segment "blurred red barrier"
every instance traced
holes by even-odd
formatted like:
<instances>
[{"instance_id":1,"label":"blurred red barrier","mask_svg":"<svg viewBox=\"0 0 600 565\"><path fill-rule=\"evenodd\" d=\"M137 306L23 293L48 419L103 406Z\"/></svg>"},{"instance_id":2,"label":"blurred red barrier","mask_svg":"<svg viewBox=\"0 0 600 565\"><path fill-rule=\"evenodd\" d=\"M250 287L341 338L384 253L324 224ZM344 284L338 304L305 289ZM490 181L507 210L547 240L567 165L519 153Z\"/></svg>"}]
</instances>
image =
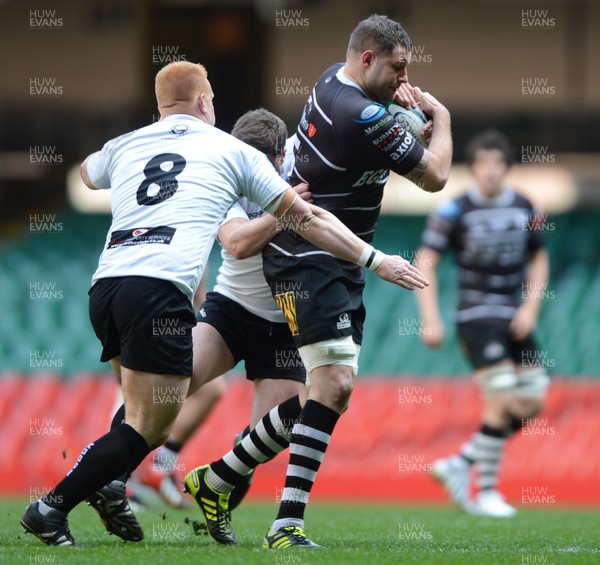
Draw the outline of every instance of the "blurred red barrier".
<instances>
[{"instance_id":1,"label":"blurred red barrier","mask_svg":"<svg viewBox=\"0 0 600 565\"><path fill-rule=\"evenodd\" d=\"M312 500L377 500L381 502L438 502L446 500L443 490L428 477L429 463L457 448L478 425L480 403L477 390L469 379L373 378L358 379L348 412L341 418L313 491ZM26 378L22 375L6 374L0 377L3 393L0 402L0 435L3 439L3 448L0 452L0 494L38 497L64 476L85 444L106 432L118 390L117 384L110 375L82 375L70 380L59 380L55 374ZM524 506L538 504L599 504L600 449L597 439L600 435L600 379L553 379L546 410L509 442L501 476L502 489L510 502ZM182 453L182 468L191 468L219 457L230 448L234 435L246 425L251 403L252 384L233 376L227 393ZM276 502L284 481L287 458L285 453L257 470L250 496ZM542 493L543 497L527 497L530 492Z\"/></svg>"}]
</instances>

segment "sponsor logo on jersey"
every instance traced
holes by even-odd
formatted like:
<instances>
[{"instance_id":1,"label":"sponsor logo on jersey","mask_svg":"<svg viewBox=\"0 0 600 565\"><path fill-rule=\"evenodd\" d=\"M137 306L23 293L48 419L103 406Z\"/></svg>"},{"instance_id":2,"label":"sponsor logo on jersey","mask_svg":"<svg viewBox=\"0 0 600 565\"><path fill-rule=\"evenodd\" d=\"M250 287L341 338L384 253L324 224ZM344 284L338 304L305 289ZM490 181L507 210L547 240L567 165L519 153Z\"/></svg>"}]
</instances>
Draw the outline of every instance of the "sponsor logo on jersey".
<instances>
[{"instance_id":1,"label":"sponsor logo on jersey","mask_svg":"<svg viewBox=\"0 0 600 565\"><path fill-rule=\"evenodd\" d=\"M368 127L364 129L365 136L369 136L369 135L377 132L380 128L390 124L394 119L387 113L380 121L373 125Z\"/></svg>"},{"instance_id":2,"label":"sponsor logo on jersey","mask_svg":"<svg viewBox=\"0 0 600 565\"><path fill-rule=\"evenodd\" d=\"M309 126L309 123L305 115L303 115L300 122L300 127L301 125L302 129L307 130Z\"/></svg>"},{"instance_id":3,"label":"sponsor logo on jersey","mask_svg":"<svg viewBox=\"0 0 600 565\"><path fill-rule=\"evenodd\" d=\"M308 134L309 138L312 138L316 133L316 128L313 123L309 123L308 130Z\"/></svg>"},{"instance_id":4,"label":"sponsor logo on jersey","mask_svg":"<svg viewBox=\"0 0 600 565\"><path fill-rule=\"evenodd\" d=\"M265 214L264 210L261 209L261 210L255 212L251 212L247 213L249 219L260 217Z\"/></svg>"},{"instance_id":5,"label":"sponsor logo on jersey","mask_svg":"<svg viewBox=\"0 0 600 565\"><path fill-rule=\"evenodd\" d=\"M352 186L353 187L364 186L362 185L369 184L367 185L383 182L381 181L387 180L389 173L389 169L380 169L378 170L373 170L365 171L361 176Z\"/></svg>"},{"instance_id":6,"label":"sponsor logo on jersey","mask_svg":"<svg viewBox=\"0 0 600 565\"><path fill-rule=\"evenodd\" d=\"M176 124L171 128L170 132L175 135L181 136L187 134L189 129L187 124Z\"/></svg>"},{"instance_id":7,"label":"sponsor logo on jersey","mask_svg":"<svg viewBox=\"0 0 600 565\"><path fill-rule=\"evenodd\" d=\"M338 330L349 328L351 327L351 322L349 314L345 313L341 313L343 314L340 314L339 319L336 325Z\"/></svg>"},{"instance_id":8,"label":"sponsor logo on jersey","mask_svg":"<svg viewBox=\"0 0 600 565\"><path fill-rule=\"evenodd\" d=\"M108 249L146 244L162 244L169 245L177 229L166 226L160 226L155 228L136 228L129 230L119 230L112 232L108 245Z\"/></svg>"},{"instance_id":9,"label":"sponsor logo on jersey","mask_svg":"<svg viewBox=\"0 0 600 565\"><path fill-rule=\"evenodd\" d=\"M275 300L282 311L293 336L299 335L298 323L296 314L295 291L286 291L288 292L279 293L274 295Z\"/></svg>"},{"instance_id":10,"label":"sponsor logo on jersey","mask_svg":"<svg viewBox=\"0 0 600 565\"><path fill-rule=\"evenodd\" d=\"M384 106L377 104L371 104L362 110L360 114L360 120L353 120L358 123L369 123L380 119L386 112L386 110Z\"/></svg>"}]
</instances>

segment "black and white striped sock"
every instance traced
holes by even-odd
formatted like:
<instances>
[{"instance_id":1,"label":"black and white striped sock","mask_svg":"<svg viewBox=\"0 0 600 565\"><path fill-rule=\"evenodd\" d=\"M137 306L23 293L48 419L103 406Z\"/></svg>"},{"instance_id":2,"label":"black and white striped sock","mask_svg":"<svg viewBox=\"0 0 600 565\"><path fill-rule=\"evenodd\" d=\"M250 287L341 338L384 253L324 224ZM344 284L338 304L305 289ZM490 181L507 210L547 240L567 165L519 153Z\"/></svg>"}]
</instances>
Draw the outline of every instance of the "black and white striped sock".
<instances>
[{"instance_id":1,"label":"black and white striped sock","mask_svg":"<svg viewBox=\"0 0 600 565\"><path fill-rule=\"evenodd\" d=\"M294 426L290 443L290 457L278 515L272 526L271 531L275 533L279 528L289 525L304 526L304 513L308 499L333 431L340 416L337 412L314 400L308 400L300 415L298 423Z\"/></svg>"},{"instance_id":2,"label":"black and white striped sock","mask_svg":"<svg viewBox=\"0 0 600 565\"><path fill-rule=\"evenodd\" d=\"M475 463L477 467L479 475L478 480L478 490L491 490L495 489L497 483L501 460L503 452L507 439L505 429L499 429L483 424L480 430L472 435L468 442L463 445L460 450L460 454L466 459Z\"/></svg>"},{"instance_id":3,"label":"black and white striped sock","mask_svg":"<svg viewBox=\"0 0 600 565\"><path fill-rule=\"evenodd\" d=\"M239 482L257 466L271 459L283 450L288 447L292 429L302 409L297 395L274 408L258 422L254 430L244 437L241 442L222 458L211 464L206 476L206 482L213 490L223 493L231 492Z\"/></svg>"}]
</instances>

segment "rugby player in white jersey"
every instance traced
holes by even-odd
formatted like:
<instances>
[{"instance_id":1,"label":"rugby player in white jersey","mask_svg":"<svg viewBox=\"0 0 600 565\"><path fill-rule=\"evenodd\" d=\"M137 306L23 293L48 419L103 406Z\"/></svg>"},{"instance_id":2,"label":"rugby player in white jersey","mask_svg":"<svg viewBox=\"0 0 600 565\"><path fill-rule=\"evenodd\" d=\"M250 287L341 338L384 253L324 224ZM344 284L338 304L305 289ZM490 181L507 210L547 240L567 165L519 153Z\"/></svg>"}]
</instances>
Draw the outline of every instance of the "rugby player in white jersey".
<instances>
[{"instance_id":1,"label":"rugby player in white jersey","mask_svg":"<svg viewBox=\"0 0 600 565\"><path fill-rule=\"evenodd\" d=\"M218 233L222 260L214 290L199 307L196 316L199 323L193 330L194 352L194 376L197 383L206 383L188 397L174 424L168 440L153 456L153 462L144 473L146 485L152 474L154 488L172 505L181 506L181 493L173 474L178 468L178 453L209 413L225 386L222 378L213 378L233 368L240 360L244 360L248 379L253 381L255 389L249 427L237 439L248 433L270 409L299 394L305 381L306 373L282 311L278 307L264 278L260 251L277 232L277 221L258 205L241 198L229 211ZM281 174L288 127L279 117L264 109L257 109L246 113L238 119L231 132L233 136L263 152ZM234 490L229 501L229 510L234 510L249 488L252 478L250 473ZM305 184L296 187L301 197L310 202L311 195ZM294 416L287 415L283 406L281 420L292 422Z\"/></svg>"},{"instance_id":2,"label":"rugby player in white jersey","mask_svg":"<svg viewBox=\"0 0 600 565\"><path fill-rule=\"evenodd\" d=\"M330 214L303 201L291 187L280 178L264 154L214 127L213 93L203 66L184 61L166 65L156 75L156 96L162 120L107 142L102 150L87 157L81 167L82 178L89 188L111 188L112 224L90 290L90 319L103 348L101 360L109 361L122 383L126 421L86 446L68 474L42 498L29 504L20 521L23 527L48 545L74 545L66 515L79 503L136 468L149 452L164 442L190 388L193 354L192 329L196 323L192 300L219 227L230 206L244 196L277 217L285 226L302 232L305 238L342 259L362 265L369 264L380 277L408 289L423 288L428 283L418 270L400 257L384 255L356 237ZM112 511L103 518L110 532L120 534L127 528L128 503L124 495L112 504ZM120 518L116 529L112 519L115 514Z\"/></svg>"}]
</instances>

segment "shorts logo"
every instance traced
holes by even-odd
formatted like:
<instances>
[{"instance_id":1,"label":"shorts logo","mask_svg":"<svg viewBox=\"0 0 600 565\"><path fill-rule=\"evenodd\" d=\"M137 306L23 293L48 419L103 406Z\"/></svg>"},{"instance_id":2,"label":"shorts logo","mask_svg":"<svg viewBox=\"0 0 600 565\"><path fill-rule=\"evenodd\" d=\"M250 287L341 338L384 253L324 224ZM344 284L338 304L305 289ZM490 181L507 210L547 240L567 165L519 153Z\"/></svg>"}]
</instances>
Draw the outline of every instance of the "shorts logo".
<instances>
[{"instance_id":1,"label":"shorts logo","mask_svg":"<svg viewBox=\"0 0 600 565\"><path fill-rule=\"evenodd\" d=\"M309 123L308 130L308 134L309 138L312 138L316 133L316 127L311 123Z\"/></svg>"},{"instance_id":2,"label":"shorts logo","mask_svg":"<svg viewBox=\"0 0 600 565\"><path fill-rule=\"evenodd\" d=\"M207 316L205 311L204 308L201 308L198 313L199 313L200 316L204 318Z\"/></svg>"},{"instance_id":3,"label":"shorts logo","mask_svg":"<svg viewBox=\"0 0 600 565\"><path fill-rule=\"evenodd\" d=\"M293 337L299 335L298 324L296 314L295 291L287 291L287 292L276 294L274 297L279 307L282 311L285 317Z\"/></svg>"},{"instance_id":4,"label":"shorts logo","mask_svg":"<svg viewBox=\"0 0 600 565\"><path fill-rule=\"evenodd\" d=\"M350 316L346 313L342 313L339 317L339 321L337 323L337 329L339 330L344 329L352 327L351 326Z\"/></svg>"},{"instance_id":5,"label":"shorts logo","mask_svg":"<svg viewBox=\"0 0 600 565\"><path fill-rule=\"evenodd\" d=\"M488 343L485 347L483 351L483 356L487 359L497 359L502 358L505 352L505 349L501 342L496 341Z\"/></svg>"}]
</instances>

